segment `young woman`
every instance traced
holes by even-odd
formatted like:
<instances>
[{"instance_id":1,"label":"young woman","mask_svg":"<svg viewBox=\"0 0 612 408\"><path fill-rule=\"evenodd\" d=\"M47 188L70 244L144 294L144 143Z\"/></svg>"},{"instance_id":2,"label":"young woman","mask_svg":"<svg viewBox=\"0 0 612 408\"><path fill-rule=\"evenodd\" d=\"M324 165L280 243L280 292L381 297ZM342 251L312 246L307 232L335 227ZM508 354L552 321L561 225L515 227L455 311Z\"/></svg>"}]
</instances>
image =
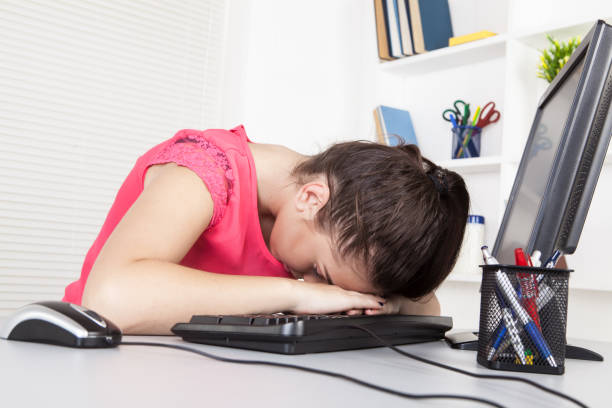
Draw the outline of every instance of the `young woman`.
<instances>
[{"instance_id":1,"label":"young woman","mask_svg":"<svg viewBox=\"0 0 612 408\"><path fill-rule=\"evenodd\" d=\"M339 143L310 158L280 146L250 143L242 126L229 130L183 130L140 157L119 191L97 239L86 256L79 280L67 286L63 300L87 306L116 323L126 333L167 334L174 323L188 320L193 314L302 313L384 313L439 314L439 304L433 293L453 267L462 240L470 201L464 182L456 173L442 169L421 156L416 146L390 147L368 142Z\"/></svg>"}]
</instances>

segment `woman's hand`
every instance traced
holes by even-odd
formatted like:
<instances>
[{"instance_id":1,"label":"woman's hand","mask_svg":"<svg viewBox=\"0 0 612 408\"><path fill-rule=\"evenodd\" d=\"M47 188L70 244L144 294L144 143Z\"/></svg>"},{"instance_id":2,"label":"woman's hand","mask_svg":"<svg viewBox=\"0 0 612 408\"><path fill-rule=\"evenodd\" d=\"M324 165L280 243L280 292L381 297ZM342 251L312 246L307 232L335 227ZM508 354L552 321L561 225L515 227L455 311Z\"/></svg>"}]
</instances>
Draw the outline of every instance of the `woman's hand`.
<instances>
[{"instance_id":1,"label":"woman's hand","mask_svg":"<svg viewBox=\"0 0 612 408\"><path fill-rule=\"evenodd\" d=\"M295 294L295 306L291 312L298 314L322 314L335 313L356 310L379 310L385 306L385 299L378 296L352 291L344 290L338 286L321 283L294 281L293 289Z\"/></svg>"},{"instance_id":2,"label":"woman's hand","mask_svg":"<svg viewBox=\"0 0 612 408\"><path fill-rule=\"evenodd\" d=\"M363 313L367 315L390 314L397 314L401 313L401 309L404 302L409 301L407 298L397 295L392 295L386 299L386 301L383 307L376 309L364 309ZM352 314L359 314L355 310Z\"/></svg>"},{"instance_id":3,"label":"woman's hand","mask_svg":"<svg viewBox=\"0 0 612 408\"><path fill-rule=\"evenodd\" d=\"M367 315L388 314L424 315L429 315L440 316L440 304L435 294L431 293L420 300L415 301L399 295L395 295L388 297L383 307L375 309L366 309L362 311ZM361 311L351 311L346 314L361 314Z\"/></svg>"}]
</instances>

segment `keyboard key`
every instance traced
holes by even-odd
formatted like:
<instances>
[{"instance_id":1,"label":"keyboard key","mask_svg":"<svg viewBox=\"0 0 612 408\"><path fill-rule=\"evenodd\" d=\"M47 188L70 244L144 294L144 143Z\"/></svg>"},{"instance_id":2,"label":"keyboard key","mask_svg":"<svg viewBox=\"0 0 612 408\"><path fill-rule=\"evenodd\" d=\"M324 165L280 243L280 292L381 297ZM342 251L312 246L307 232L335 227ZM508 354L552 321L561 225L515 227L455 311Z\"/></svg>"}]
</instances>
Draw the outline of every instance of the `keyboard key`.
<instances>
[{"instance_id":1,"label":"keyboard key","mask_svg":"<svg viewBox=\"0 0 612 408\"><path fill-rule=\"evenodd\" d=\"M191 324L218 324L221 320L221 316L217 316L197 315L193 315L190 321Z\"/></svg>"},{"instance_id":2,"label":"keyboard key","mask_svg":"<svg viewBox=\"0 0 612 408\"><path fill-rule=\"evenodd\" d=\"M254 319L255 318L244 316L235 316L229 315L231 316L222 316L221 319L220 324L235 325L242 325L247 326L252 324Z\"/></svg>"}]
</instances>

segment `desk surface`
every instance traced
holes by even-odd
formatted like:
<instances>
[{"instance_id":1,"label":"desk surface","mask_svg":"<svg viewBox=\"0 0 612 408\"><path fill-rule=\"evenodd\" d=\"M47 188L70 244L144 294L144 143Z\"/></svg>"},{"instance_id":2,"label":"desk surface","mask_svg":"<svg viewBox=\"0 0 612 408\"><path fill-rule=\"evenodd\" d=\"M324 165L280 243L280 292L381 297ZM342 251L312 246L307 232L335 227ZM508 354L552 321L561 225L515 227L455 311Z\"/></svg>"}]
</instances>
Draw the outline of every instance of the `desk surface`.
<instances>
[{"instance_id":1,"label":"desk surface","mask_svg":"<svg viewBox=\"0 0 612 408\"><path fill-rule=\"evenodd\" d=\"M74 349L48 345L0 340L0 405L7 407L111 407L115 406L180 407L242 406L248 401L250 407L336 407L369 406L404 407L408 406L457 407L485 406L469 401L447 400L410 400L365 388L340 379L284 368L224 363L183 351L156 347L126 345L111 349ZM289 356L187 343L175 336L125 336L124 341L151 341L185 345L218 355L233 358L283 362L337 372L408 393L448 393L470 395L490 399L509 407L572 407L576 405L527 385L508 381L477 379L415 361L384 348L293 356ZM518 373L489 370L476 364L476 352L450 349L444 341L402 346L403 350L476 373L523 376L566 393L592 407L610 406L611 394L609 389L612 372L612 343L576 341L570 343L593 349L604 356L605 362L566 360L566 372L563 376Z\"/></svg>"}]
</instances>

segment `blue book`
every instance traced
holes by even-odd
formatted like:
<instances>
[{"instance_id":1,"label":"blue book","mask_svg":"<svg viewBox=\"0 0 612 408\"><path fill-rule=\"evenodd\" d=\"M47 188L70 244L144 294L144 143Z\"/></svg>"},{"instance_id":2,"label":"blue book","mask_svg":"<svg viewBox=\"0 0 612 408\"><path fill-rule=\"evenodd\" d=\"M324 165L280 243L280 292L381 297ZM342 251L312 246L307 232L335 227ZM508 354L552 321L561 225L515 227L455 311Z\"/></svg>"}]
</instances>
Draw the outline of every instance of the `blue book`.
<instances>
[{"instance_id":1,"label":"blue book","mask_svg":"<svg viewBox=\"0 0 612 408\"><path fill-rule=\"evenodd\" d=\"M449 38L453 37L453 32L448 0L409 0L410 8L410 14L412 26L415 52L420 53L449 46Z\"/></svg>"},{"instance_id":2,"label":"blue book","mask_svg":"<svg viewBox=\"0 0 612 408\"><path fill-rule=\"evenodd\" d=\"M418 145L416 136L410 114L408 111L381 105L376 108L376 111L380 121L380 125L382 133L382 139L387 145L392 146L398 145L401 142L408 144Z\"/></svg>"},{"instance_id":3,"label":"blue book","mask_svg":"<svg viewBox=\"0 0 612 408\"><path fill-rule=\"evenodd\" d=\"M452 23L451 22L448 0L421 0L419 3L425 49L429 51L449 46L449 38L453 37Z\"/></svg>"}]
</instances>

